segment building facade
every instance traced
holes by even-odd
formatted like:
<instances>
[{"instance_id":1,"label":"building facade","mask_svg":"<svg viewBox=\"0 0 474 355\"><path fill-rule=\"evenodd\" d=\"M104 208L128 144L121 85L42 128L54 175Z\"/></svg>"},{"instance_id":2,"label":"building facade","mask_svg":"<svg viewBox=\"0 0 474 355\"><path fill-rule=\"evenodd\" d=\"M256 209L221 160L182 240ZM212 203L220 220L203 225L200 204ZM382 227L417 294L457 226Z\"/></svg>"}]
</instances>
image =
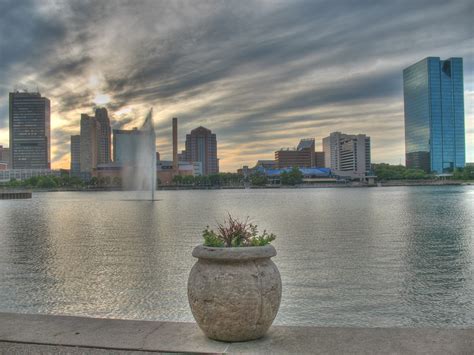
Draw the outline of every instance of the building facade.
<instances>
[{"instance_id":1,"label":"building facade","mask_svg":"<svg viewBox=\"0 0 474 355\"><path fill-rule=\"evenodd\" d=\"M301 139L296 149L281 149L275 152L275 161L278 169L281 169L291 167L307 168L314 167L324 167L324 156L322 152L315 152L315 140L316 139L312 138Z\"/></svg>"},{"instance_id":2,"label":"building facade","mask_svg":"<svg viewBox=\"0 0 474 355\"><path fill-rule=\"evenodd\" d=\"M143 132L137 129L136 127L131 130L123 130L113 129L113 152L114 162L124 164L134 164L137 158L138 148L140 145L140 140Z\"/></svg>"},{"instance_id":3,"label":"building facade","mask_svg":"<svg viewBox=\"0 0 474 355\"><path fill-rule=\"evenodd\" d=\"M422 169L428 172L435 172L439 174L451 172L456 168L461 168L465 166L465 141L463 67L462 58L451 58L443 61L438 57L428 57L403 70L404 94L405 130L406 166L410 168Z\"/></svg>"},{"instance_id":4,"label":"building facade","mask_svg":"<svg viewBox=\"0 0 474 355\"><path fill-rule=\"evenodd\" d=\"M71 135L70 148L70 176L76 177L80 177L81 168L80 161L80 135L73 135L72 137Z\"/></svg>"},{"instance_id":5,"label":"building facade","mask_svg":"<svg viewBox=\"0 0 474 355\"><path fill-rule=\"evenodd\" d=\"M111 162L111 131L110 120L108 116L107 108L96 108L95 113L95 117L100 125L100 136L99 155L98 159L100 164L105 164Z\"/></svg>"},{"instance_id":6,"label":"building facade","mask_svg":"<svg viewBox=\"0 0 474 355\"><path fill-rule=\"evenodd\" d=\"M10 162L10 149L8 148L6 148L1 145L0 146L0 163L2 163L8 169L11 163Z\"/></svg>"},{"instance_id":7,"label":"building facade","mask_svg":"<svg viewBox=\"0 0 474 355\"><path fill-rule=\"evenodd\" d=\"M80 141L80 166L81 176L85 179L89 179L92 175L93 170L97 168L99 161L100 133L101 132L100 125L96 119L86 114L81 114Z\"/></svg>"},{"instance_id":8,"label":"building facade","mask_svg":"<svg viewBox=\"0 0 474 355\"><path fill-rule=\"evenodd\" d=\"M219 162L217 156L217 142L216 135L206 128L201 126L191 131L191 133L186 135L185 152L184 150L180 158L184 161L193 162L200 162L202 165L202 171L203 175L215 174L219 172Z\"/></svg>"},{"instance_id":9,"label":"building facade","mask_svg":"<svg viewBox=\"0 0 474 355\"><path fill-rule=\"evenodd\" d=\"M11 169L50 169L50 104L50 100L39 93L17 92L9 93L9 109L10 151Z\"/></svg>"},{"instance_id":10,"label":"building facade","mask_svg":"<svg viewBox=\"0 0 474 355\"><path fill-rule=\"evenodd\" d=\"M371 151L370 138L363 134L353 135L344 134L340 132L333 132L327 137L323 139L323 147L326 167L330 169L336 175L353 179L363 179L370 174L371 168Z\"/></svg>"},{"instance_id":11,"label":"building facade","mask_svg":"<svg viewBox=\"0 0 474 355\"><path fill-rule=\"evenodd\" d=\"M8 169L6 170L0 170L0 182L4 183L13 180L11 179L20 180L18 181L29 179L33 177L46 176L61 176L61 170L39 169Z\"/></svg>"}]
</instances>

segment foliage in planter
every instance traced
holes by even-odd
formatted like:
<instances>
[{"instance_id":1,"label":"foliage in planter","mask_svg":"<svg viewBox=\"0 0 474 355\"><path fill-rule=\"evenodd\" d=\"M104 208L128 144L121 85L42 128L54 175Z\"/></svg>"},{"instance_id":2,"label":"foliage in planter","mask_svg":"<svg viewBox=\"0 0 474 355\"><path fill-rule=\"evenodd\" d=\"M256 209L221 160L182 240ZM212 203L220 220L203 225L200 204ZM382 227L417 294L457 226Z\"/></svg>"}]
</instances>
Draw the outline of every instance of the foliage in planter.
<instances>
[{"instance_id":1,"label":"foliage in planter","mask_svg":"<svg viewBox=\"0 0 474 355\"><path fill-rule=\"evenodd\" d=\"M249 223L249 217L244 222L232 217L229 213L227 221L226 219L223 224L218 223L216 232L207 226L203 232L204 246L215 247L238 247L261 246L267 245L277 237L273 234L267 233L265 229L262 234L259 235L257 227L255 224Z\"/></svg>"}]
</instances>

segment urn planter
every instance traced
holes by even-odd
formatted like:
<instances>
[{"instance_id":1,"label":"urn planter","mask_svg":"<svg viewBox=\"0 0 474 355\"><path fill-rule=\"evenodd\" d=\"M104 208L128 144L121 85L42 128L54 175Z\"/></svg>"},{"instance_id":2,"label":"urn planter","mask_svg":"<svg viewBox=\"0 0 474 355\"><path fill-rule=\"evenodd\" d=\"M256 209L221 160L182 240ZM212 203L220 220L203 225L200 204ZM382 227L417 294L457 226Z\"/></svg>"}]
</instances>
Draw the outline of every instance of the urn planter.
<instances>
[{"instance_id":1,"label":"urn planter","mask_svg":"<svg viewBox=\"0 0 474 355\"><path fill-rule=\"evenodd\" d=\"M276 249L271 244L263 246L251 247L208 247L201 245L194 249L192 255L198 259L190 273L188 281L188 300L195 320L206 336L212 339L229 342L253 340L264 336L277 314L280 304L282 288L280 274L277 267L270 258L276 255Z\"/></svg>"}]
</instances>

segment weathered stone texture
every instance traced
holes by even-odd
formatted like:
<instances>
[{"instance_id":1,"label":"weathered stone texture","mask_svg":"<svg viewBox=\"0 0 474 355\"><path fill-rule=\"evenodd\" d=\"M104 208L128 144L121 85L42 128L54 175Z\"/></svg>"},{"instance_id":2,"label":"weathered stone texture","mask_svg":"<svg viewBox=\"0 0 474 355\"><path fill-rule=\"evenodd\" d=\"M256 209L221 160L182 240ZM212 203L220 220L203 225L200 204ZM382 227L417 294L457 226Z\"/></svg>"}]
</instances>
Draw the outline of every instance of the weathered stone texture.
<instances>
[{"instance_id":1,"label":"weathered stone texture","mask_svg":"<svg viewBox=\"0 0 474 355\"><path fill-rule=\"evenodd\" d=\"M277 314L281 298L281 280L279 272L276 266L269 258L277 254L272 245L261 247L223 248L208 248L201 246L197 247L193 253L199 259L191 271L188 282L188 297L192 312L199 326L209 338L224 341L244 341L260 338L267 332Z\"/></svg>"}]
</instances>

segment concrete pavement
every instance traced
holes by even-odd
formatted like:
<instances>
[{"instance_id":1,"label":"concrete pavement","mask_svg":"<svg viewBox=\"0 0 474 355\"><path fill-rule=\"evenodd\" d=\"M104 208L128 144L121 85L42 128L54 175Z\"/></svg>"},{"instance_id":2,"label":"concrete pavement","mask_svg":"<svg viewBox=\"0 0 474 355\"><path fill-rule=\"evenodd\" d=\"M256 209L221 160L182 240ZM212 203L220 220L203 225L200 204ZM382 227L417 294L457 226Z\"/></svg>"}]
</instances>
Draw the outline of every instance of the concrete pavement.
<instances>
[{"instance_id":1,"label":"concrete pavement","mask_svg":"<svg viewBox=\"0 0 474 355\"><path fill-rule=\"evenodd\" d=\"M325 354L474 354L474 328L464 329L400 328L357 328L274 326L264 338L254 341L242 343L224 343L210 340L205 337L195 323L186 323L105 319L65 316L0 313L0 353L89 354L143 354L161 352L238 353Z\"/></svg>"}]
</instances>

